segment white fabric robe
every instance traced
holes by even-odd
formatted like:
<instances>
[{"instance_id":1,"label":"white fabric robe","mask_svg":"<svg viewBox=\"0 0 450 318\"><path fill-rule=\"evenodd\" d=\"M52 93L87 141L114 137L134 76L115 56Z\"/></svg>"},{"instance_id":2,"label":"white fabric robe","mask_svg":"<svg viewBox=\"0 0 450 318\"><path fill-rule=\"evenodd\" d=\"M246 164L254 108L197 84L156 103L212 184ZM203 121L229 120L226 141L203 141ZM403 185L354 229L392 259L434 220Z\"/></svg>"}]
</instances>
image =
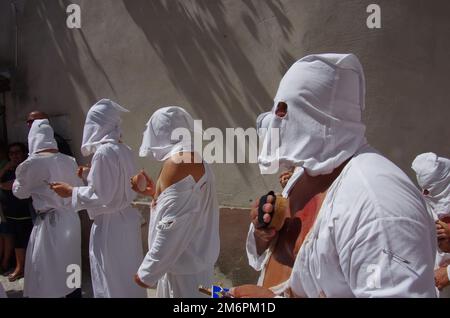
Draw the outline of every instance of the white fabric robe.
<instances>
[{"instance_id":1,"label":"white fabric robe","mask_svg":"<svg viewBox=\"0 0 450 318\"><path fill-rule=\"evenodd\" d=\"M77 210L87 209L89 216L94 221L91 230L89 249L92 281L94 297L99 298L141 298L146 297L146 291L135 284L133 278L136 273L143 258L140 215L138 211L130 206L135 196L130 187L130 179L137 171L131 151L125 144L108 142L97 147L92 160L91 169L87 179L88 186L74 188L72 198L72 205Z\"/></svg>"},{"instance_id":2,"label":"white fabric robe","mask_svg":"<svg viewBox=\"0 0 450 318\"><path fill-rule=\"evenodd\" d=\"M298 254L290 280L290 286L295 294L301 297L436 297L434 282L434 261L436 250L436 236L432 217L427 211L420 194L416 188L403 172L388 160L365 146L348 164L329 190L317 219Z\"/></svg>"},{"instance_id":3,"label":"white fabric robe","mask_svg":"<svg viewBox=\"0 0 450 318\"><path fill-rule=\"evenodd\" d=\"M165 298L198 298L203 296L197 291L200 285L211 286L213 282L214 266L220 252L219 231L219 212L214 183L214 177L210 167L205 163L205 174L197 184L191 175L166 189L158 198L156 206L152 208L149 235L149 250L138 272L140 279L149 286L157 286L157 296Z\"/></svg>"},{"instance_id":4,"label":"white fabric robe","mask_svg":"<svg viewBox=\"0 0 450 318\"><path fill-rule=\"evenodd\" d=\"M81 270L81 232L79 216L71 206L71 200L59 197L55 192L51 190L46 182L59 181L77 185L82 182L76 175L78 166L74 158L60 153L56 154L33 154L16 169L16 179L13 186L14 195L22 199L32 197L37 216L30 238L27 249L25 269L24 296L34 298L51 298L64 297L75 290L67 286L67 281L71 272L67 273L68 265L77 265Z\"/></svg>"}]
</instances>

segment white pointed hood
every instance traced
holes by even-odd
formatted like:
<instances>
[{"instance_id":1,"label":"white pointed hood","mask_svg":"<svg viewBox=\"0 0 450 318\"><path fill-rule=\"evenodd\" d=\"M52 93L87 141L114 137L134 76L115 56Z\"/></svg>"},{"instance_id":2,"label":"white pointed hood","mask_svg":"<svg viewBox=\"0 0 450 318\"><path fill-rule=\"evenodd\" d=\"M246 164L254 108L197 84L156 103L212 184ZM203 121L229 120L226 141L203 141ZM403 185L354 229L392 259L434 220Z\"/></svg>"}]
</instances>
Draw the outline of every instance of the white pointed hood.
<instances>
[{"instance_id":1,"label":"white pointed hood","mask_svg":"<svg viewBox=\"0 0 450 318\"><path fill-rule=\"evenodd\" d=\"M276 97L269 128L280 129L280 145L278 154L271 154L272 134L267 134L259 160L262 173L274 173L278 171L268 171L269 167L273 167L274 161L278 161L280 166L288 168L293 166L302 167L311 175L315 176L330 173L354 155L361 147L367 143L365 136L366 127L362 122L362 115L365 105L365 79L363 69L357 57L352 54L322 54L306 56L294 64L281 81ZM276 116L277 105L282 101L288 105L287 115L283 118Z\"/></svg>"},{"instance_id":2,"label":"white pointed hood","mask_svg":"<svg viewBox=\"0 0 450 318\"><path fill-rule=\"evenodd\" d=\"M146 129L143 135L143 141L140 150L140 157L150 157L158 161L164 161L177 153L194 151L194 142L195 134L202 134L201 130L196 130L193 119L190 114L180 107L176 106L172 106L158 109L152 116L147 124ZM183 131L187 133L180 135Z\"/></svg>"},{"instance_id":3,"label":"white pointed hood","mask_svg":"<svg viewBox=\"0 0 450 318\"><path fill-rule=\"evenodd\" d=\"M28 137L28 142L29 154L32 155L43 150L54 149L58 150L57 142L54 137L54 132L47 119L42 119L40 120L35 120L32 125L29 132Z\"/></svg>"},{"instance_id":4,"label":"white pointed hood","mask_svg":"<svg viewBox=\"0 0 450 318\"><path fill-rule=\"evenodd\" d=\"M428 190L429 194L424 196L427 203L432 208L434 213L440 218L450 216L450 160L448 159L439 157L433 153L426 153L418 156L414 161L411 168L416 172L418 183L422 190Z\"/></svg>"},{"instance_id":5,"label":"white pointed hood","mask_svg":"<svg viewBox=\"0 0 450 318\"><path fill-rule=\"evenodd\" d=\"M121 118L121 114L129 111L116 103L108 99L103 99L92 106L87 115L83 135L81 151L84 156L88 156L94 153L99 145L106 142L118 142L121 137L121 130L120 125L122 121Z\"/></svg>"}]
</instances>

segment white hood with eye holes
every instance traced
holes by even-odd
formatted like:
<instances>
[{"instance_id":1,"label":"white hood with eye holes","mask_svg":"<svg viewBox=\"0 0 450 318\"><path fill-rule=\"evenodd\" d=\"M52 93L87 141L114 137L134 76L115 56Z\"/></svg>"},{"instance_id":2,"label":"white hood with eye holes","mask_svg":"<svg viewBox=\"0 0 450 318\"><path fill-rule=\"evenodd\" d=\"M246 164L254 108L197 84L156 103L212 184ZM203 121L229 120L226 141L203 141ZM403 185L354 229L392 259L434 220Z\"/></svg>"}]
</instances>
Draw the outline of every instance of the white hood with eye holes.
<instances>
[{"instance_id":1,"label":"white hood with eye holes","mask_svg":"<svg viewBox=\"0 0 450 318\"><path fill-rule=\"evenodd\" d=\"M330 173L350 158L363 146L367 143L365 136L366 127L362 122L362 115L365 105L365 79L363 69L357 57L352 54L321 54L304 57L293 65L281 81L276 97L269 128L278 128L280 133L278 153L270 153L274 143L273 136L270 132L266 136L259 160L261 172L265 174L279 172L272 169L276 160L280 167L289 168L293 166L304 168L311 177ZM277 105L282 101L288 105L287 115L283 118L276 116Z\"/></svg>"},{"instance_id":2,"label":"white hood with eye holes","mask_svg":"<svg viewBox=\"0 0 450 318\"><path fill-rule=\"evenodd\" d=\"M418 183L422 190L426 190L430 193L425 196L425 200L432 210L434 214L441 218L450 216L450 159L439 157L433 153L426 153L418 156L414 161L411 168L416 172Z\"/></svg>"}]
</instances>

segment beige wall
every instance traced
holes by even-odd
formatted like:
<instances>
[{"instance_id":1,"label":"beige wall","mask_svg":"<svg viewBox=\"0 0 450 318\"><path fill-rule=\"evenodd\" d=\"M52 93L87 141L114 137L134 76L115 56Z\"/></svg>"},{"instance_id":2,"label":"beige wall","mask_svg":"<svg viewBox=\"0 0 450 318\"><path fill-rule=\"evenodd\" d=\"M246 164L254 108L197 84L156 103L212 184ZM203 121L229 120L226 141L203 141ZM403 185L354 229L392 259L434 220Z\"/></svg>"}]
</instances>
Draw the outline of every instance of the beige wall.
<instances>
[{"instance_id":1,"label":"beige wall","mask_svg":"<svg viewBox=\"0 0 450 318\"><path fill-rule=\"evenodd\" d=\"M205 127L249 127L253 125L257 114L270 108L280 78L294 60L310 53L325 52L354 52L359 56L366 70L368 86L367 110L365 115L369 141L411 175L410 164L416 154L426 151L434 151L449 157L450 115L449 102L450 46L450 2L443 0L426 1L412 0L270 0L182 0L125 0L70 0L21 1L19 20L19 63L13 97L8 109L8 127L11 140L26 139L26 130L23 121L28 111L38 108L63 117L55 118L55 126L71 139L72 146L78 150L81 138L83 118L90 105L102 97L109 97L131 109L132 113L124 118L124 138L134 149L138 148L144 126L152 112L160 106L179 105L186 107L196 118L203 119ZM276 185L274 178L261 178L256 165L215 165L220 203L227 206L248 206L249 201L263 191ZM8 61L11 43L6 40L11 19L8 0L0 2L0 61ZM71 30L66 27L66 5L77 2L82 8L82 30ZM366 26L366 8L369 3L378 3L382 9L382 29L370 31ZM138 164L156 174L159 166L141 159Z\"/></svg>"}]
</instances>

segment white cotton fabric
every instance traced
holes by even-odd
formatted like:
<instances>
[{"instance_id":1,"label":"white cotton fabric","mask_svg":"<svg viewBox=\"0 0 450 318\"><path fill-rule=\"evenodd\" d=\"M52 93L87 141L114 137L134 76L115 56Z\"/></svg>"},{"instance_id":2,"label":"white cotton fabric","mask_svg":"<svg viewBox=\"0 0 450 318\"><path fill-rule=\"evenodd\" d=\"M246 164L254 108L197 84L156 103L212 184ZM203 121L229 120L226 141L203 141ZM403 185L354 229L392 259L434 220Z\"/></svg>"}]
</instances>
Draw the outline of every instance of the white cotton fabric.
<instances>
[{"instance_id":1,"label":"white cotton fabric","mask_svg":"<svg viewBox=\"0 0 450 318\"><path fill-rule=\"evenodd\" d=\"M76 288L68 288L67 283L68 275L67 270L70 265L77 265L81 270L81 230L79 216L71 206L71 200L59 197L55 192L51 190L46 182L63 182L77 186L81 183L77 175L78 166L74 158L58 153L54 154L48 153L38 154L34 153L16 169L16 179L13 185L13 194L20 199L32 198L37 215L27 248L25 268L24 296L32 298L57 298L64 297L73 292ZM44 125L38 125L35 121L29 135L35 134L38 127L48 130Z\"/></svg>"},{"instance_id":2,"label":"white cotton fabric","mask_svg":"<svg viewBox=\"0 0 450 318\"><path fill-rule=\"evenodd\" d=\"M416 172L418 184L424 190L428 190L430 194L424 196L427 203L439 218L450 216L450 159L439 157L433 153L426 153L418 156L414 161L411 168Z\"/></svg>"},{"instance_id":3,"label":"white cotton fabric","mask_svg":"<svg viewBox=\"0 0 450 318\"><path fill-rule=\"evenodd\" d=\"M364 106L365 84L363 70L357 58L351 54L327 54L308 56L295 64L284 77L275 100L271 128L279 128L281 144L278 155L265 156L269 152L263 150L260 160L262 173L278 159L281 167L300 167L311 176L328 174L349 160L342 172L329 189L313 226L297 256L290 279L290 285L294 294L301 297L436 297L433 268L436 245L433 218L428 212L419 192L404 173L392 163L368 146L364 135L366 127L360 122ZM286 117L280 118L276 116L278 102L285 102L288 106ZM265 138L265 149L271 148L271 138Z\"/></svg>"},{"instance_id":4,"label":"white cotton fabric","mask_svg":"<svg viewBox=\"0 0 450 318\"><path fill-rule=\"evenodd\" d=\"M165 189L157 198L156 205L151 208L151 219L149 227L149 250L138 272L140 279L146 284L153 287L157 285L157 296L164 298L193 298L204 297L198 291L199 285L210 286L213 282L214 265L218 257L220 249L219 230L219 209L216 194L214 174L208 164L204 163L205 173L197 183L193 177L189 176ZM160 161L164 161L181 152L192 152L195 134L202 131L196 131L192 117L182 107L167 107L159 110L152 116L145 131L140 153L141 157L149 157ZM187 134L180 138L173 138L173 131L178 128L183 128Z\"/></svg>"},{"instance_id":5,"label":"white cotton fabric","mask_svg":"<svg viewBox=\"0 0 450 318\"><path fill-rule=\"evenodd\" d=\"M120 134L120 112L124 112L112 103L102 101L92 107L87 117L84 138L88 142L83 145L87 152L95 151L91 164L86 186L73 188L72 205L75 210L87 210L93 224L91 229L89 249L93 290L95 298L146 298L146 291L133 282L133 278L136 273L143 258L141 235L141 220L140 213L135 209L131 205L136 196L130 185L130 180L137 172L131 148L119 142Z\"/></svg>"},{"instance_id":6,"label":"white cotton fabric","mask_svg":"<svg viewBox=\"0 0 450 318\"><path fill-rule=\"evenodd\" d=\"M43 150L50 150L48 149L58 150L57 142L54 137L54 132L47 119L41 120L35 120L32 125L29 132L28 138L28 142L29 154L32 155Z\"/></svg>"},{"instance_id":7,"label":"white cotton fabric","mask_svg":"<svg viewBox=\"0 0 450 318\"><path fill-rule=\"evenodd\" d=\"M261 273L258 280L258 285L262 287L264 280L266 267L271 256L274 246L275 240L260 256L257 251L256 242L254 234L255 230L255 227L253 223L251 223L249 229L246 242L246 251L249 264L252 268ZM295 185L300 179L304 174L304 169L300 167L296 167L292 176L288 182L283 190L282 195L284 198L288 198L292 190Z\"/></svg>"},{"instance_id":8,"label":"white cotton fabric","mask_svg":"<svg viewBox=\"0 0 450 318\"><path fill-rule=\"evenodd\" d=\"M197 134L202 134L202 131L196 129L193 118L183 108L176 106L171 106L159 109L153 114L146 126L146 129L143 135L143 141L140 150L140 157L149 157L158 161L165 161L176 153L185 152L190 152L194 151L193 143Z\"/></svg>"},{"instance_id":9,"label":"white cotton fabric","mask_svg":"<svg viewBox=\"0 0 450 318\"><path fill-rule=\"evenodd\" d=\"M289 168L293 166L301 166L312 176L330 173L351 157L360 147L366 144L365 131L365 126L361 121L362 112L365 106L365 79L362 67L357 57L352 54L320 54L305 57L294 64L282 79L276 96L270 124L268 128L280 129L280 139L279 153L272 151L273 146L276 142L273 135L269 134L265 139L263 148L259 160L262 173L277 173L272 170L274 162L278 162L280 167ZM287 116L283 118L276 116L277 105L281 102L285 102L288 106Z\"/></svg>"},{"instance_id":10,"label":"white cotton fabric","mask_svg":"<svg viewBox=\"0 0 450 318\"><path fill-rule=\"evenodd\" d=\"M418 190L399 168L366 145L355 155L329 189L314 225L298 253L290 280L290 285L294 293L301 297L413 297L436 297L433 268L436 249L436 239L433 220L427 210Z\"/></svg>"},{"instance_id":11,"label":"white cotton fabric","mask_svg":"<svg viewBox=\"0 0 450 318\"><path fill-rule=\"evenodd\" d=\"M84 156L88 156L94 153L99 145L108 142L117 142L121 136L121 130L120 125L122 121L121 118L121 113L127 113L129 111L116 103L108 99L103 99L92 106L87 115L84 128L81 151Z\"/></svg>"},{"instance_id":12,"label":"white cotton fabric","mask_svg":"<svg viewBox=\"0 0 450 318\"><path fill-rule=\"evenodd\" d=\"M219 209L216 196L214 176L210 167L205 163L205 175L196 183L191 175L166 189L157 199L156 206L152 207L149 231L149 250L138 272L140 279L149 286L157 286L157 296L163 298L198 298L203 296L197 291L200 285L209 286L213 283L214 265L218 258L220 249L219 232Z\"/></svg>"}]
</instances>

